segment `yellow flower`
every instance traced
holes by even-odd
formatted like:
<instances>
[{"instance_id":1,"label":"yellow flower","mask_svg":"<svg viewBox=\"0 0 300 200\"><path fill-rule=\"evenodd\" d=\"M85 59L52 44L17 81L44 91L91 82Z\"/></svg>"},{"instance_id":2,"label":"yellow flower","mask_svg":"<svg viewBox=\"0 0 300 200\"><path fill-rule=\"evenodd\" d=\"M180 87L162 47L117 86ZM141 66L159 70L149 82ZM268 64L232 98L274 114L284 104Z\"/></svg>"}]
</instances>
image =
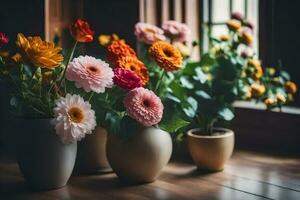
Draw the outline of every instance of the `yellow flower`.
<instances>
[{"instance_id":1,"label":"yellow flower","mask_svg":"<svg viewBox=\"0 0 300 200\"><path fill-rule=\"evenodd\" d=\"M284 95L283 97L283 95L278 93L277 95L276 93L276 99L278 103L282 104L286 102L286 99Z\"/></svg>"},{"instance_id":2,"label":"yellow flower","mask_svg":"<svg viewBox=\"0 0 300 200\"><path fill-rule=\"evenodd\" d=\"M288 92L293 94L296 93L297 89L297 87L295 83L291 81L287 81L285 85L285 87Z\"/></svg>"},{"instance_id":3,"label":"yellow flower","mask_svg":"<svg viewBox=\"0 0 300 200\"><path fill-rule=\"evenodd\" d=\"M220 40L226 42L224 41L228 41L230 39L229 35L225 34L224 34L220 36Z\"/></svg>"},{"instance_id":4,"label":"yellow flower","mask_svg":"<svg viewBox=\"0 0 300 200\"><path fill-rule=\"evenodd\" d=\"M54 43L52 42L48 42L44 41L39 37L27 37L27 38L21 33L17 34L17 39L16 43L19 49L20 49L24 59L36 66L39 67L45 68L52 69L56 67L62 62L64 58L63 57L60 53L62 49L59 47L55 47Z\"/></svg>"},{"instance_id":5,"label":"yellow flower","mask_svg":"<svg viewBox=\"0 0 300 200\"><path fill-rule=\"evenodd\" d=\"M210 82L213 78L213 77L211 73L207 73L209 74L206 74L208 82L209 80Z\"/></svg>"},{"instance_id":6,"label":"yellow flower","mask_svg":"<svg viewBox=\"0 0 300 200\"><path fill-rule=\"evenodd\" d=\"M180 42L174 42L173 44L180 52L183 57L187 57L190 56L191 52L189 47Z\"/></svg>"},{"instance_id":7,"label":"yellow flower","mask_svg":"<svg viewBox=\"0 0 300 200\"><path fill-rule=\"evenodd\" d=\"M271 76L274 76L276 72L275 68L270 67L266 69L267 73Z\"/></svg>"},{"instance_id":8,"label":"yellow flower","mask_svg":"<svg viewBox=\"0 0 300 200\"><path fill-rule=\"evenodd\" d=\"M272 105L276 102L271 98L270 97L266 99L265 98L264 102L267 107L273 106Z\"/></svg>"},{"instance_id":9,"label":"yellow flower","mask_svg":"<svg viewBox=\"0 0 300 200\"><path fill-rule=\"evenodd\" d=\"M250 99L252 94L251 93L251 87L247 86L245 88L245 94L244 95L245 99Z\"/></svg>"},{"instance_id":10,"label":"yellow flower","mask_svg":"<svg viewBox=\"0 0 300 200\"><path fill-rule=\"evenodd\" d=\"M212 53L215 54L219 54L221 51L220 47L215 46L211 48Z\"/></svg>"},{"instance_id":11,"label":"yellow flower","mask_svg":"<svg viewBox=\"0 0 300 200\"><path fill-rule=\"evenodd\" d=\"M249 46L250 45L253 43L253 36L247 31L243 31L240 36L240 38L239 36L241 42Z\"/></svg>"},{"instance_id":12,"label":"yellow flower","mask_svg":"<svg viewBox=\"0 0 300 200\"><path fill-rule=\"evenodd\" d=\"M105 46L105 47L112 43L114 41L115 41L119 40L119 36L116 34L109 35L101 34L103 35L99 35L98 39L99 43L101 46Z\"/></svg>"},{"instance_id":13,"label":"yellow flower","mask_svg":"<svg viewBox=\"0 0 300 200\"><path fill-rule=\"evenodd\" d=\"M253 79L258 80L263 76L263 72L260 61L259 60L249 59L248 61L248 65L254 69L254 72L252 76Z\"/></svg>"},{"instance_id":14,"label":"yellow flower","mask_svg":"<svg viewBox=\"0 0 300 200\"><path fill-rule=\"evenodd\" d=\"M277 84L276 85L280 83L280 81L279 77L275 77L274 78L273 77L271 81L273 84Z\"/></svg>"},{"instance_id":15,"label":"yellow flower","mask_svg":"<svg viewBox=\"0 0 300 200\"><path fill-rule=\"evenodd\" d=\"M264 85L257 83L255 83L251 85L251 96L254 97L259 97L263 95L265 93L266 89Z\"/></svg>"},{"instance_id":16,"label":"yellow flower","mask_svg":"<svg viewBox=\"0 0 300 200\"><path fill-rule=\"evenodd\" d=\"M235 32L239 30L241 26L241 22L237 20L233 19L232 19L228 21L227 22L226 24L229 29Z\"/></svg>"}]
</instances>

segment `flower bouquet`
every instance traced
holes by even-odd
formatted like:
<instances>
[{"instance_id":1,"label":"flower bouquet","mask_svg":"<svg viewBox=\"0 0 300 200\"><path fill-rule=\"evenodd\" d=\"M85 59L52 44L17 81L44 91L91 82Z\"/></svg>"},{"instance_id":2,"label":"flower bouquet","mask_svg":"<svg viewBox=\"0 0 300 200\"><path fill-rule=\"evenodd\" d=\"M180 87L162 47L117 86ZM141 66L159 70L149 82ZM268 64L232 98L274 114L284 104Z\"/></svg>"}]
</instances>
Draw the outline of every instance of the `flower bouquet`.
<instances>
[{"instance_id":1,"label":"flower bouquet","mask_svg":"<svg viewBox=\"0 0 300 200\"><path fill-rule=\"evenodd\" d=\"M239 14L234 13L231 20L226 23L229 31L228 35L222 35L219 39L211 38L211 49L206 53L202 55L200 62L188 63L182 75L188 80L189 84L184 85L187 93L196 99L198 106L197 111L192 123L199 128L188 131L187 139L190 152L195 163L200 167L212 170L219 170L223 169L225 162L230 156L232 152L234 144L234 136L232 131L224 128L216 128L215 125L224 125L225 122L233 119L234 115L233 103L237 100L250 100L263 101L269 108L280 107L290 99L292 95L296 90L295 84L291 82L287 72L279 70L276 73L274 68L266 68L264 72L260 62L256 57L251 48L253 41L252 33L254 26Z\"/></svg>"},{"instance_id":2,"label":"flower bouquet","mask_svg":"<svg viewBox=\"0 0 300 200\"><path fill-rule=\"evenodd\" d=\"M185 97L179 97L186 102L186 105L181 107L181 102L174 94L175 86L172 90L168 85L173 83L177 78L175 71L179 71L184 67L183 62L183 57L179 50L167 40L165 35L155 35L156 31L148 31L153 35L143 36L142 29L147 27L152 28L160 33L162 30L157 27L147 24L138 23L135 28L135 33L140 41L147 45L147 52L142 56L138 57L136 52L124 40L119 38L116 34L99 36L99 43L106 48L108 61L113 68L114 76L113 80L115 85L104 97L109 103L100 105L99 95L95 97L97 103L96 110L97 117L101 118L109 134L107 146L107 154L109 162L114 170L120 178L130 181L137 182L149 182L155 180L163 166L167 164L172 152L172 141L168 133L175 132L181 129L189 123L182 116L191 106L188 102ZM125 156L127 160L122 159ZM176 95L181 96L178 92Z\"/></svg>"},{"instance_id":3,"label":"flower bouquet","mask_svg":"<svg viewBox=\"0 0 300 200\"><path fill-rule=\"evenodd\" d=\"M17 50L13 56L0 57L0 73L1 81L9 84L11 95L10 105L18 120L17 124L25 133L21 134L17 144L18 148L18 160L21 170L29 184L35 189L48 189L61 187L65 185L69 178L74 166L76 155L77 145L76 141L81 140L87 134L91 134L96 125L96 120L95 113L89 102L91 95L86 93L92 90L99 92L104 92L104 87L110 87L111 82L107 84L100 83L96 74L97 68L113 76L113 71L100 61L101 66L97 66L94 59L89 60L95 65L83 66L85 60L75 59L71 62L75 50L78 43L92 42L94 33L90 28L88 23L78 19L70 28L70 32L74 39L74 45L71 51L67 55L68 59L64 59L62 52L62 48L58 47L52 42L43 41L41 37L37 36L31 36L27 37L20 33L17 36L16 44ZM76 70L81 73L80 80L76 75ZM70 81L76 80L75 85ZM84 92L77 88L84 88Z\"/></svg>"}]
</instances>

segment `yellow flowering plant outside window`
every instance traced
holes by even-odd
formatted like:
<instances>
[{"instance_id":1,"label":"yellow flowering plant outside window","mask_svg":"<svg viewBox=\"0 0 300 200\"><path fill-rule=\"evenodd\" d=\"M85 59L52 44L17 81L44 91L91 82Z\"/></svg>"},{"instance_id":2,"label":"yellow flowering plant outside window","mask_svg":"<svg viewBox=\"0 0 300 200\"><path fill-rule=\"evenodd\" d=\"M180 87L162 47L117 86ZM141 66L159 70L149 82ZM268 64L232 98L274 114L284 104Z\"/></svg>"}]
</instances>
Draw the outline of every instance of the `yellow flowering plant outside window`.
<instances>
[{"instance_id":1,"label":"yellow flowering plant outside window","mask_svg":"<svg viewBox=\"0 0 300 200\"><path fill-rule=\"evenodd\" d=\"M255 53L252 52L251 45L253 42L252 30L253 26L249 27L249 22L245 19L231 19L226 24L228 28L228 34L219 36L221 38L211 38L211 47L207 53L203 53L199 62L189 62L182 73L182 78L186 78L186 84L182 84L185 89L182 91L193 97L197 102L198 108L194 117L190 121L196 126L202 128L204 134L212 135L215 124L226 123L234 118L234 113L233 102L237 100L253 100L264 103L268 109L279 107L292 100L293 96L297 89L296 85L290 80L289 74L285 71L273 68L263 68L260 61L256 57Z\"/></svg>"}]
</instances>

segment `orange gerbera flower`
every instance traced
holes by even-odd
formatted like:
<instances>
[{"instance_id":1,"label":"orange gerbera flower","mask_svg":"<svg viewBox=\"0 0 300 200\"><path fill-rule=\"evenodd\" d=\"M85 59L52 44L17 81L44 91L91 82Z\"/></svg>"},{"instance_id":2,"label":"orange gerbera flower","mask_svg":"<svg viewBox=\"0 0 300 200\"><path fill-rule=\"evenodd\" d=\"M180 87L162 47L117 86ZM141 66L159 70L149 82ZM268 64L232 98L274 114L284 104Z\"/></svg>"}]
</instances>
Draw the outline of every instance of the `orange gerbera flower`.
<instances>
[{"instance_id":1,"label":"orange gerbera flower","mask_svg":"<svg viewBox=\"0 0 300 200\"><path fill-rule=\"evenodd\" d=\"M179 69L180 67L181 69L182 61L182 57L180 51L175 47L167 42L159 41L157 42L155 42L149 49L149 53L154 59L159 66L167 71L174 71Z\"/></svg>"},{"instance_id":2,"label":"orange gerbera flower","mask_svg":"<svg viewBox=\"0 0 300 200\"><path fill-rule=\"evenodd\" d=\"M118 60L116 64L117 64L117 68L118 67L130 70L138 76L139 76L144 86L149 82L149 73L146 67L143 62L142 62L135 57L127 56L128 57L123 57Z\"/></svg>"},{"instance_id":3,"label":"orange gerbera flower","mask_svg":"<svg viewBox=\"0 0 300 200\"><path fill-rule=\"evenodd\" d=\"M123 41L119 40L113 42L108 46L107 51L108 51L107 58L110 63L115 64L116 64L117 60L121 59L123 57L132 57L136 58L136 54L134 50L128 45Z\"/></svg>"}]
</instances>

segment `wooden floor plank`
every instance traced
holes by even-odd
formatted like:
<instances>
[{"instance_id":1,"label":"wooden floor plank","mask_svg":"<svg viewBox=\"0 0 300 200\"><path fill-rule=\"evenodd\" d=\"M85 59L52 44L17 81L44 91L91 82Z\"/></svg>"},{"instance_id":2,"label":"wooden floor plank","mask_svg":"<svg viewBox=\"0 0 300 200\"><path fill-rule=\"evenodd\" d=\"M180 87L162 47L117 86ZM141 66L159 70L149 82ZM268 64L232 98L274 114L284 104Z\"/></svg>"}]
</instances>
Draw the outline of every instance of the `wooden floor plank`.
<instances>
[{"instance_id":1,"label":"wooden floor plank","mask_svg":"<svg viewBox=\"0 0 300 200\"><path fill-rule=\"evenodd\" d=\"M300 200L300 160L296 158L286 158L269 156L240 151L235 153L223 172L211 173L200 171L192 164L177 162L171 162L164 169L158 180L150 184L136 185L121 182L114 173L98 175L80 176L72 176L67 186L57 190L46 191L42 192L33 192L27 187L16 163L0 163L0 199L7 200L55 200L53 199L76 200L88 199L90 200L107 199L122 200L131 199L129 200L177 199L182 200L187 199L196 200L200 199L219 200L236 200L245 199L250 200L269 199Z\"/></svg>"}]
</instances>

